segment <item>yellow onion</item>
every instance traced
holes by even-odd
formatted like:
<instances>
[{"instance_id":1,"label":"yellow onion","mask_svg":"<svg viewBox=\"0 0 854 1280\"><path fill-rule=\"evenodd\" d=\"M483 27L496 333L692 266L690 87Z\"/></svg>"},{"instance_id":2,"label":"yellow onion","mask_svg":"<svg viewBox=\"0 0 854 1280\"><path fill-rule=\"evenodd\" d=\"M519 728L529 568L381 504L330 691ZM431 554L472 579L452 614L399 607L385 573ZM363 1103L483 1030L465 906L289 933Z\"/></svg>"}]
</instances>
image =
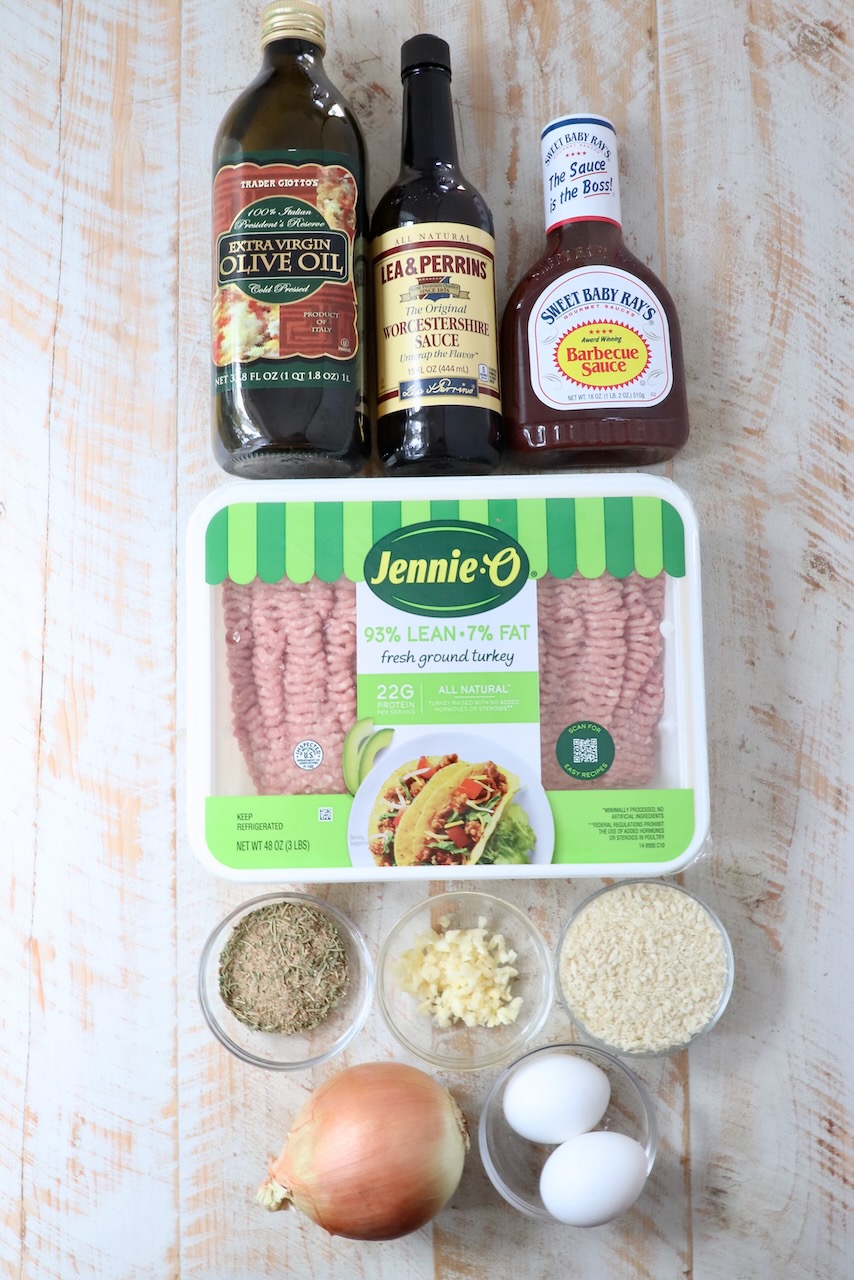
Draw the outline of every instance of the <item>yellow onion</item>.
<instances>
[{"instance_id":1,"label":"yellow onion","mask_svg":"<svg viewBox=\"0 0 854 1280\"><path fill-rule=\"evenodd\" d=\"M391 1240L419 1229L440 1211L459 1185L469 1141L465 1121L452 1095L427 1073L399 1062L365 1063L340 1072L318 1088L297 1115L280 1156L271 1164L269 1177L259 1189L258 1199L268 1210L296 1207L329 1233L359 1240Z\"/></svg>"}]
</instances>

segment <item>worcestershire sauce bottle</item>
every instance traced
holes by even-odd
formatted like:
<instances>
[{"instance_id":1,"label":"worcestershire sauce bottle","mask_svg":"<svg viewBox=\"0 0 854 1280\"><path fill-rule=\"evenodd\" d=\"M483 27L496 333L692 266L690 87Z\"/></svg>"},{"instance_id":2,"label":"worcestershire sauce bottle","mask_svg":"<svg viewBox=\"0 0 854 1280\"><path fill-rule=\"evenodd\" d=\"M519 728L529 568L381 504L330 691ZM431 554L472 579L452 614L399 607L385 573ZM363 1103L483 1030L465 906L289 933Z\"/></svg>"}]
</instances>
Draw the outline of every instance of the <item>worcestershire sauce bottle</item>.
<instances>
[{"instance_id":1,"label":"worcestershire sauce bottle","mask_svg":"<svg viewBox=\"0 0 854 1280\"><path fill-rule=\"evenodd\" d=\"M218 131L214 148L213 219L213 443L216 459L226 471L249 478L347 475L362 468L366 453L363 322L367 223L364 143L352 112L324 71L325 30L322 12L304 0L277 0L263 9L261 23L263 63L260 73L228 111Z\"/></svg>"},{"instance_id":2,"label":"worcestershire sauce bottle","mask_svg":"<svg viewBox=\"0 0 854 1280\"><path fill-rule=\"evenodd\" d=\"M459 171L452 109L449 46L433 35L417 35L402 46L403 113L402 156L399 178L378 204L371 227L377 347L377 427L379 455L387 472L395 474L479 474L493 472L500 460L501 428L495 301L493 220L484 200Z\"/></svg>"},{"instance_id":3,"label":"worcestershire sauce bottle","mask_svg":"<svg viewBox=\"0 0 854 1280\"><path fill-rule=\"evenodd\" d=\"M541 131L547 251L518 284L505 308L501 339L506 441L514 465L535 469L646 465L669 459L687 441L689 428L680 328L674 303L658 277L627 248L622 237L617 146L614 127L605 117L584 113L555 119Z\"/></svg>"}]
</instances>

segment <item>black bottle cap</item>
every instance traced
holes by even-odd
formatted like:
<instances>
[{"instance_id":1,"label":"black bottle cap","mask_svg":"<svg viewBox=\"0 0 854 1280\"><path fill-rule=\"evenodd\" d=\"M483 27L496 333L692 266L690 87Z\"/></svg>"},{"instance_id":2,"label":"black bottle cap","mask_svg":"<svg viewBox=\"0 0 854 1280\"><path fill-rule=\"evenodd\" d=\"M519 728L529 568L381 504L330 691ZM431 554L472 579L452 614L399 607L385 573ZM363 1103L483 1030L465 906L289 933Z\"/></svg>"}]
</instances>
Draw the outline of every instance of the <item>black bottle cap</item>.
<instances>
[{"instance_id":1,"label":"black bottle cap","mask_svg":"<svg viewBox=\"0 0 854 1280\"><path fill-rule=\"evenodd\" d=\"M451 69L449 44L441 38L427 34L419 34L404 42L401 49L401 76L419 66L429 65L440 67L450 73Z\"/></svg>"}]
</instances>

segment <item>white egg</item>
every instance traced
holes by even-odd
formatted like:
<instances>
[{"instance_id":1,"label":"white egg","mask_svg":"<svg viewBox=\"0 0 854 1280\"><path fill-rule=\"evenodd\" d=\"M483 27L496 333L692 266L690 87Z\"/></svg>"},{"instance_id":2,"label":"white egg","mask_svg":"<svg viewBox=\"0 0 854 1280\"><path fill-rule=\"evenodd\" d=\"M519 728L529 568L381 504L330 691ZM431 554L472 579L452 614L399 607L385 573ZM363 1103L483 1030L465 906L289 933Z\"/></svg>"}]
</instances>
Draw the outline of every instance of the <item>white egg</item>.
<instances>
[{"instance_id":1,"label":"white egg","mask_svg":"<svg viewBox=\"0 0 854 1280\"><path fill-rule=\"evenodd\" d=\"M572 1054L556 1052L532 1057L520 1066L507 1083L503 1097L503 1108L506 1121L516 1133L532 1141L557 1144L593 1128L601 1119L607 1108L610 1096L610 1081L605 1072L588 1060Z\"/></svg>"},{"instance_id":2,"label":"white egg","mask_svg":"<svg viewBox=\"0 0 854 1280\"><path fill-rule=\"evenodd\" d=\"M640 1195L647 1177L647 1154L639 1143L625 1135L610 1131L596 1131L578 1135L559 1146L549 1157L542 1171L540 1182L540 1194L547 1211L560 1222L577 1227L593 1227L609 1222L628 1209Z\"/></svg>"}]
</instances>

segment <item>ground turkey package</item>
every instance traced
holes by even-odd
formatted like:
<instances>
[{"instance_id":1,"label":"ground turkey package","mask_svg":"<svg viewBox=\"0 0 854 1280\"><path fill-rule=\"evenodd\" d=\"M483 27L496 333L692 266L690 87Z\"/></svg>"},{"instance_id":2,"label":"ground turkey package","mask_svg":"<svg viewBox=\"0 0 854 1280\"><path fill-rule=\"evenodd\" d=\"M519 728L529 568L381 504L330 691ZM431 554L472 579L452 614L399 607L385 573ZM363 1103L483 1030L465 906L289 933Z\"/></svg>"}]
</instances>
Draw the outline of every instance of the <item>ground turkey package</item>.
<instances>
[{"instance_id":1,"label":"ground turkey package","mask_svg":"<svg viewBox=\"0 0 854 1280\"><path fill-rule=\"evenodd\" d=\"M482 481L277 482L227 485L203 502L190 520L187 558L188 822L193 848L213 869L240 879L356 880L376 878L662 874L680 870L696 857L709 832L697 525L687 498L669 480L631 475L493 478L485 500Z\"/></svg>"}]
</instances>

